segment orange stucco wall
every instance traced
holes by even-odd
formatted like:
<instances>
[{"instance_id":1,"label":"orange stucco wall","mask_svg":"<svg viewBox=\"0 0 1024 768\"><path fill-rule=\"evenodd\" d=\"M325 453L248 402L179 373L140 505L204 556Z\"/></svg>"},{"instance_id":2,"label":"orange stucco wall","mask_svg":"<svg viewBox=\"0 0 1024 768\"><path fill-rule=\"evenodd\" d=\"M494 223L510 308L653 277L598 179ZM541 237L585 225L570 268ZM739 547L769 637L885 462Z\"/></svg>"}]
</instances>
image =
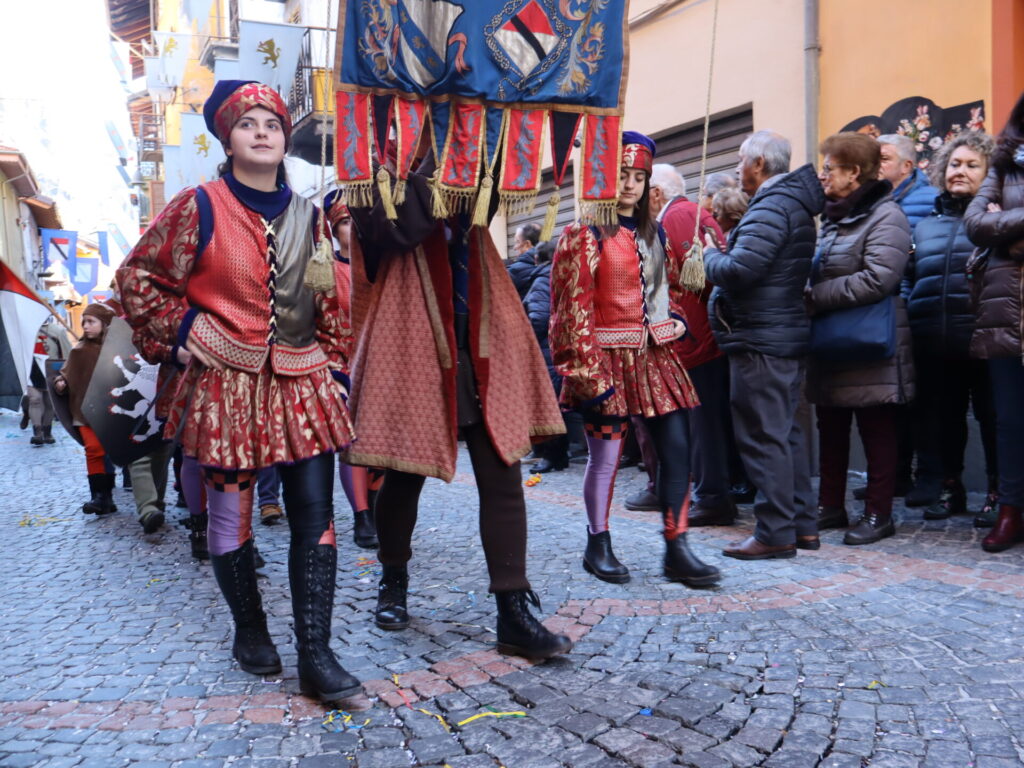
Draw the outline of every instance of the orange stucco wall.
<instances>
[{"instance_id":1,"label":"orange stucco wall","mask_svg":"<svg viewBox=\"0 0 1024 768\"><path fill-rule=\"evenodd\" d=\"M985 102L986 129L992 132L992 0L820 0L820 36L822 49L820 61L821 92L819 106L819 134L823 138L859 116L881 113L894 102L913 96L927 97L943 108L981 99Z\"/></svg>"}]
</instances>

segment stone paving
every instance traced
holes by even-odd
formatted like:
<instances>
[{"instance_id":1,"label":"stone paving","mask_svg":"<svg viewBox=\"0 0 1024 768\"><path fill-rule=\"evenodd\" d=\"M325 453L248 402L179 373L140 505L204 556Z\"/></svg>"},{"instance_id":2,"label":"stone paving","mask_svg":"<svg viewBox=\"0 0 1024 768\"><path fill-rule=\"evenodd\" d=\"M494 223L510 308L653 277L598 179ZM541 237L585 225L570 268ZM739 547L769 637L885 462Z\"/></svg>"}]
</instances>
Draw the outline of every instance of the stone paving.
<instances>
[{"instance_id":1,"label":"stone paving","mask_svg":"<svg viewBox=\"0 0 1024 768\"><path fill-rule=\"evenodd\" d=\"M285 527L258 528L257 543L268 562L261 580L272 632L283 654L284 675L263 680L241 672L230 657L231 628L208 567L189 558L185 530L171 523L155 535L142 536L128 491L116 491L120 513L102 520L80 514L85 487L83 451L63 433L56 447L31 448L14 415L0 413L0 521L4 569L0 598L0 765L4 768L212 768L437 767L574 768L689 766L694 768L911 766L991 768L1024 765L1023 547L995 556L982 554L969 518L925 523L919 510L899 511L898 536L867 548L843 547L839 531L826 532L822 549L787 561L744 563L719 557L721 545L750 532L749 510L736 527L702 529L692 534L696 548L724 570L723 584L714 590L694 591L661 578L658 515L626 512L619 502L645 481L634 469L620 473L613 522L616 551L634 574L629 585L604 585L579 567L585 526L580 497L582 466L550 475L526 492L530 510L530 574L551 626L577 639L572 655L535 666L493 650L493 609L474 520L476 491L465 460L454 484L427 483L412 563L411 628L398 634L378 631L371 622L377 567L371 555L351 545L347 506L339 488L335 493L340 545L334 645L347 667L363 680L365 694L333 712L299 694L290 637Z\"/></svg>"}]
</instances>

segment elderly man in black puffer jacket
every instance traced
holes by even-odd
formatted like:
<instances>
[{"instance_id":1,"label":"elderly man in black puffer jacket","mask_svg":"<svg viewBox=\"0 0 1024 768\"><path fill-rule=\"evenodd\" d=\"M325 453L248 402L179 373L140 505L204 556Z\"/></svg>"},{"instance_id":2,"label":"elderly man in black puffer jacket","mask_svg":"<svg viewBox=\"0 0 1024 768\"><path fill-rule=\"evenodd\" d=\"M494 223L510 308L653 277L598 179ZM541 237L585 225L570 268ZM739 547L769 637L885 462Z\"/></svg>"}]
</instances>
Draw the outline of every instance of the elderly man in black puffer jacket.
<instances>
[{"instance_id":1,"label":"elderly man in black puffer jacket","mask_svg":"<svg viewBox=\"0 0 1024 768\"><path fill-rule=\"evenodd\" d=\"M705 254L706 279L715 286L709 302L710 323L718 345L728 356L730 368L730 393L736 442L749 479L760 490L755 501L756 528L753 537L723 551L725 555L741 559L787 558L796 555L796 548L818 548L817 509L813 502L805 440L796 413L801 396L811 326L802 298L816 244L815 216L823 210L825 198L814 168L809 164L789 173L791 148L788 139L768 131L757 131L741 145L738 171L743 189L751 198L749 209L728 237L728 251L709 248Z\"/></svg>"}]
</instances>

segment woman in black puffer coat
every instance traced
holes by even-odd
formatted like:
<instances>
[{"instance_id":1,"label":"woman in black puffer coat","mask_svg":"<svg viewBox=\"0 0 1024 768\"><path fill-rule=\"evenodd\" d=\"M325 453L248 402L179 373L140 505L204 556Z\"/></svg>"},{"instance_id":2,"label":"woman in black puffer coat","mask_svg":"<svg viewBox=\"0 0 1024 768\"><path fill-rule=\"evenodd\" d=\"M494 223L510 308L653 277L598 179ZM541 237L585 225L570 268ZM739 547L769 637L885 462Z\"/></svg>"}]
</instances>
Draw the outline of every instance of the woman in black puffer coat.
<instances>
[{"instance_id":1,"label":"woman in black puffer coat","mask_svg":"<svg viewBox=\"0 0 1024 768\"><path fill-rule=\"evenodd\" d=\"M988 360L996 412L996 437L999 467L999 512L992 530L982 543L982 548L992 553L1005 550L1024 540L1024 397L1024 287L1024 97L1023 93L1011 112L1009 120L1000 135L987 177L963 217L968 234L974 244L986 249L987 258L972 259L969 269L973 288L978 297L976 322L970 348L972 356Z\"/></svg>"},{"instance_id":2,"label":"woman in black puffer coat","mask_svg":"<svg viewBox=\"0 0 1024 768\"><path fill-rule=\"evenodd\" d=\"M985 178L995 143L989 135L966 131L946 144L928 169L934 185L943 192L936 199L934 213L919 222L914 232L915 247L907 272L908 310L913 337L918 390L916 403L919 456L927 452L937 453L943 476L943 488L938 501L925 509L924 519L941 519L966 512L966 492L961 481L967 435L967 412L969 402L980 427L989 483L987 500L975 523L980 527L990 527L995 521L997 501L995 413L987 361L969 358L969 346L976 319L969 294L966 265L976 246L967 237L963 216Z\"/></svg>"}]
</instances>

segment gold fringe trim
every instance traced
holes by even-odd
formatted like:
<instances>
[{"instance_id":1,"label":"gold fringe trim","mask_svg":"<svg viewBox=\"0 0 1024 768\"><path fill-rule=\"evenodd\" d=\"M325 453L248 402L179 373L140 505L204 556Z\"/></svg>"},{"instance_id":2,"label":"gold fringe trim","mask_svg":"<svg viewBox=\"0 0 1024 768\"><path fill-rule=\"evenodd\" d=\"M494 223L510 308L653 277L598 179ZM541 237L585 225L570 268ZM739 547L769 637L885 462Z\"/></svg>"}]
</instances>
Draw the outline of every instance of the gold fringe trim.
<instances>
[{"instance_id":1,"label":"gold fringe trim","mask_svg":"<svg viewBox=\"0 0 1024 768\"><path fill-rule=\"evenodd\" d=\"M381 200L387 219L392 220L397 220L397 211L392 196L390 175L385 167L381 166L376 175L376 181Z\"/></svg>"},{"instance_id":2,"label":"gold fringe trim","mask_svg":"<svg viewBox=\"0 0 1024 768\"><path fill-rule=\"evenodd\" d=\"M405 179L397 178L393 191L393 200L395 205L398 206L404 204L406 197L406 193L407 183Z\"/></svg>"},{"instance_id":3,"label":"gold fringe trim","mask_svg":"<svg viewBox=\"0 0 1024 768\"><path fill-rule=\"evenodd\" d=\"M490 170L488 170L480 183L480 188L476 200L472 223L476 226L488 226L488 215L493 194L494 181Z\"/></svg>"},{"instance_id":4,"label":"gold fringe trim","mask_svg":"<svg viewBox=\"0 0 1024 768\"><path fill-rule=\"evenodd\" d=\"M451 213L470 213L477 193L477 188L455 188L444 185L441 185L441 189L444 199L444 204L447 210Z\"/></svg>"},{"instance_id":5,"label":"gold fringe trim","mask_svg":"<svg viewBox=\"0 0 1024 768\"><path fill-rule=\"evenodd\" d=\"M695 242L688 252L681 270L681 280L683 287L695 293L699 293L704 289L706 279L704 267L703 252L702 246Z\"/></svg>"},{"instance_id":6,"label":"gold fringe trim","mask_svg":"<svg viewBox=\"0 0 1024 768\"><path fill-rule=\"evenodd\" d=\"M549 198L540 237L541 242L545 242L551 239L553 235L560 204L561 200L559 191L556 189Z\"/></svg>"},{"instance_id":7,"label":"gold fringe trim","mask_svg":"<svg viewBox=\"0 0 1024 768\"><path fill-rule=\"evenodd\" d=\"M373 204L373 196L372 192L374 183L372 179L370 180L362 180L343 184L343 188L345 192L346 202L349 207L371 207Z\"/></svg>"},{"instance_id":8,"label":"gold fringe trim","mask_svg":"<svg viewBox=\"0 0 1024 768\"><path fill-rule=\"evenodd\" d=\"M315 292L327 292L336 289L335 281L334 258L329 239L321 238L312 257L308 260L304 276L304 285Z\"/></svg>"},{"instance_id":9,"label":"gold fringe trim","mask_svg":"<svg viewBox=\"0 0 1024 768\"><path fill-rule=\"evenodd\" d=\"M581 220L588 224L598 226L613 226L618 223L617 210L617 199L607 200L592 200L580 199Z\"/></svg>"},{"instance_id":10,"label":"gold fringe trim","mask_svg":"<svg viewBox=\"0 0 1024 768\"><path fill-rule=\"evenodd\" d=\"M501 203L507 216L522 216L529 215L535 207L537 194L536 190L517 190L513 191L505 190L500 190L499 195Z\"/></svg>"}]
</instances>

